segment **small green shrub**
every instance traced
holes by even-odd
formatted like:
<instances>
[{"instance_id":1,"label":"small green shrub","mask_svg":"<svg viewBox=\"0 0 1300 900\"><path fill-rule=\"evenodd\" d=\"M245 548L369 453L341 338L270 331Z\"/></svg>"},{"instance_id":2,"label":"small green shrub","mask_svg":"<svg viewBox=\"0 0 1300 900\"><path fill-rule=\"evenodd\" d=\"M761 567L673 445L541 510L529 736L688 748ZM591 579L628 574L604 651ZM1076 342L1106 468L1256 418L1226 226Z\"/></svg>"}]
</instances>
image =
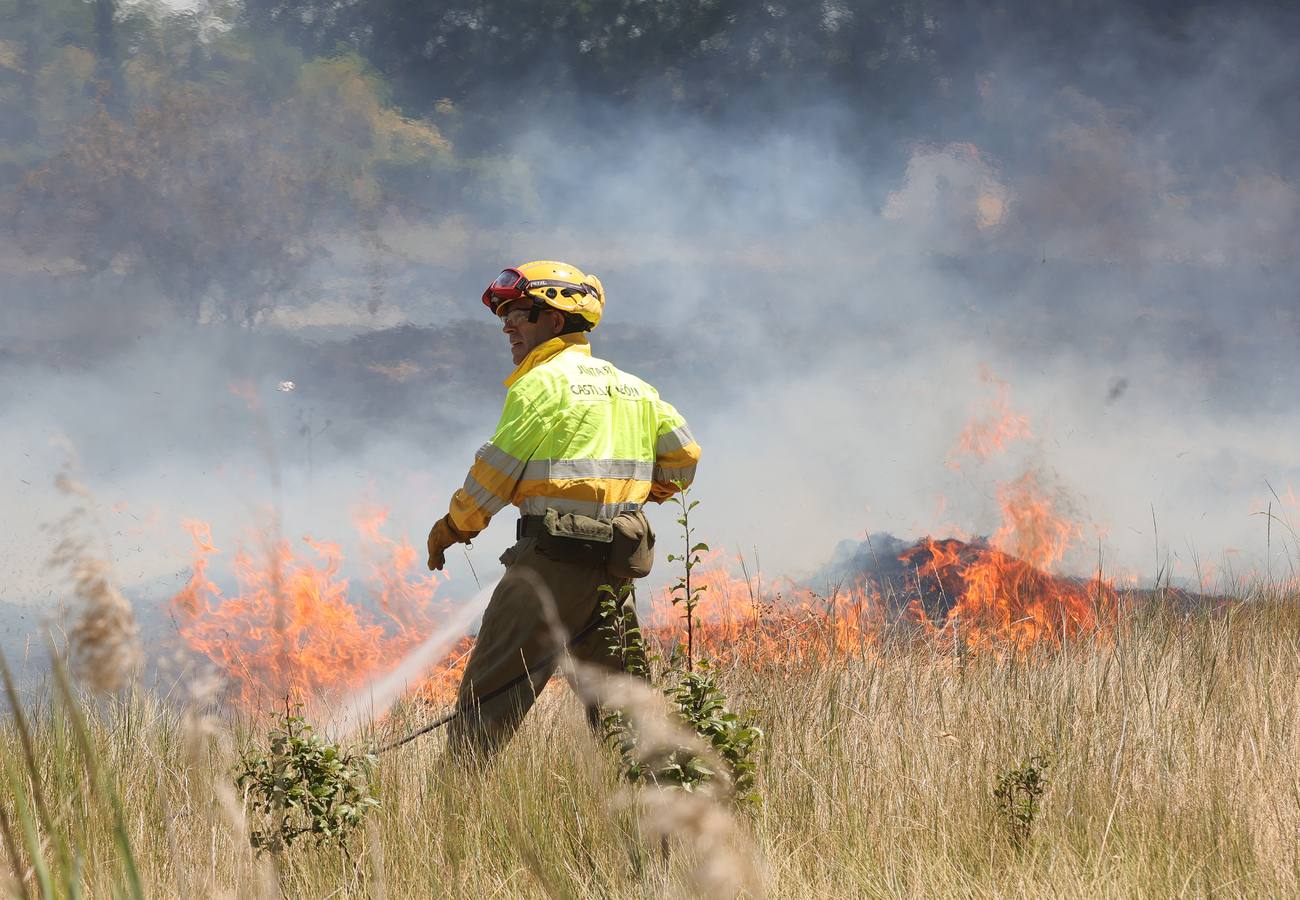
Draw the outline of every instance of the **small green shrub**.
<instances>
[{"instance_id":1,"label":"small green shrub","mask_svg":"<svg viewBox=\"0 0 1300 900\"><path fill-rule=\"evenodd\" d=\"M1029 841L1042 799L1048 785L1046 773L1052 762L1051 754L1037 753L1030 756L1019 766L999 775L993 791L993 798L999 818L1007 828L1013 845L1018 849L1024 847Z\"/></svg>"},{"instance_id":2,"label":"small green shrub","mask_svg":"<svg viewBox=\"0 0 1300 900\"><path fill-rule=\"evenodd\" d=\"M305 834L314 837L319 846L333 842L343 847L349 835L361 824L367 811L380 803L370 793L366 775L376 762L375 755L343 749L317 735L309 724L286 708L279 726L268 733L269 748L254 747L242 753L236 783L249 799L254 813L262 818L261 825L250 832L250 843L260 852L280 853Z\"/></svg>"},{"instance_id":3,"label":"small green shrub","mask_svg":"<svg viewBox=\"0 0 1300 900\"><path fill-rule=\"evenodd\" d=\"M701 660L693 671L670 670L671 681L663 690L685 723L710 744L729 769L735 799L740 802L757 802L759 798L754 785L757 768L757 749L763 733L756 725L752 714L732 712L728 707L726 695L717 684L713 668L709 660ZM681 784L688 786L687 776L694 777L698 773L694 770L681 772Z\"/></svg>"}]
</instances>

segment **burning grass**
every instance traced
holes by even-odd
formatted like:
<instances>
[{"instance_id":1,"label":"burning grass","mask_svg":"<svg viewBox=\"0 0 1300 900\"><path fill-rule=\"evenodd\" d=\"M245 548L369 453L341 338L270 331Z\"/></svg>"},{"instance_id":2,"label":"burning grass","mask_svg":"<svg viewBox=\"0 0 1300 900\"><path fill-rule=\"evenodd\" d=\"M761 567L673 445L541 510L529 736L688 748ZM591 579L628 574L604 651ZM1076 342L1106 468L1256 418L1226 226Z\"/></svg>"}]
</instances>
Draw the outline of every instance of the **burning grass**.
<instances>
[{"instance_id":1,"label":"burning grass","mask_svg":"<svg viewBox=\"0 0 1300 900\"><path fill-rule=\"evenodd\" d=\"M343 553L339 543L303 538L309 553L300 553L285 539L260 540L266 551L260 554L241 548L233 556L236 587L228 596L206 576L210 559L219 553L208 525L198 521L186 523L195 544L191 578L170 602L180 636L190 649L213 663L229 683L240 705L248 709L273 708L285 700L332 700L380 675L427 638L451 610L437 598L438 575L424 571L423 561L409 542L393 540L383 533L387 511L369 508L357 512L356 526L371 564L369 582L356 590L341 573ZM433 671L423 689L432 700L453 696L469 643L467 638Z\"/></svg>"},{"instance_id":2,"label":"burning grass","mask_svg":"<svg viewBox=\"0 0 1300 900\"><path fill-rule=\"evenodd\" d=\"M926 538L879 554L824 596L790 582L764 586L745 571L737 578L716 556L701 563L689 534L679 557L697 587L677 586L649 598L648 636L666 649L682 635L680 614L699 603L697 628L686 629L687 641L718 661L764 671L800 660L828 664L904 637L929 645L944 645L959 655L1023 653L1091 635L1103 637L1113 630L1122 610L1118 590L1100 571L1091 579L1061 577L1055 570L1080 542L1085 528L1071 513L1071 500L1041 470L1029 468L996 490L1002 525L989 539ZM357 530L371 562L370 584L357 591L340 575L343 557L339 544L304 537L305 555L277 536L257 538L264 550L260 557L241 549L233 558L237 588L227 596L207 576L209 561L218 551L205 523L188 523L195 546L191 580L170 602L182 638L190 648L216 665L245 709L278 709L284 699L328 704L404 671L397 665L453 614L436 596L437 578L424 572L413 546L384 535L385 510L365 508L355 516ZM949 459L984 461L1032 435L1027 418L1010 410L1008 386L986 371L982 377L997 389L988 411L972 420L954 445ZM432 705L450 703L472 641L465 639L426 671L424 683L412 686L416 697Z\"/></svg>"},{"instance_id":3,"label":"burning grass","mask_svg":"<svg viewBox=\"0 0 1300 900\"><path fill-rule=\"evenodd\" d=\"M766 671L735 664L725 670L728 691L740 704L757 709L769 742L759 775L763 804L740 822L769 896L1294 896L1300 883L1300 597L1260 592L1226 608L1188 612L1152 600L1127 597L1110 633L1086 633L1031 653L957 655L942 643L880 637L869 653L772 661ZM90 749L121 799L128 835L146 892L158 896L661 896L696 890L699 859L678 843L666 857L641 840L644 827L617 780L613 760L584 729L580 708L566 689L549 690L497 766L480 779L444 769L436 735L383 757L373 784L382 804L347 854L307 850L289 855L277 873L251 859L237 814L212 794L232 763L220 740L188 752L183 715L144 693L87 708ZM86 895L105 897L117 866L110 805L82 786L75 742L58 711L40 696L28 698L41 795L53 818L83 847ZM1013 841L993 797L999 779L1036 754L1051 755L1047 786L1027 838ZM23 752L11 723L0 728L0 759L20 760ZM399 725L413 725L424 710L407 704L393 711ZM228 709L222 732L242 741L238 714ZM0 801L13 822L13 803Z\"/></svg>"},{"instance_id":4,"label":"burning grass","mask_svg":"<svg viewBox=\"0 0 1300 900\"><path fill-rule=\"evenodd\" d=\"M760 670L797 660L827 662L906 636L929 643L946 643L963 654L1021 652L1112 629L1121 607L1116 587L1099 576L1086 581L1051 574L1082 531L1059 509L1059 501L1031 469L999 492L1004 524L990 540L923 539L885 555L824 596L788 582L765 586L745 573L737 577L715 556L694 568L701 595L695 641L703 654ZM450 608L436 598L437 579L422 570L413 547L383 535L384 511L368 509L357 517L358 532L372 560L370 583L357 589L340 575L343 556L338 544L305 538L308 553L295 552L286 540L268 540L263 560L242 549L233 557L237 588L227 596L206 577L210 558L218 552L206 524L188 524L196 546L191 580L170 602L183 641L218 667L245 708L278 708L283 698L328 702L380 679L449 616ZM466 638L430 670L414 693L431 704L450 703L472 639ZM648 635L667 649L681 634L681 612L669 589L649 598Z\"/></svg>"}]
</instances>

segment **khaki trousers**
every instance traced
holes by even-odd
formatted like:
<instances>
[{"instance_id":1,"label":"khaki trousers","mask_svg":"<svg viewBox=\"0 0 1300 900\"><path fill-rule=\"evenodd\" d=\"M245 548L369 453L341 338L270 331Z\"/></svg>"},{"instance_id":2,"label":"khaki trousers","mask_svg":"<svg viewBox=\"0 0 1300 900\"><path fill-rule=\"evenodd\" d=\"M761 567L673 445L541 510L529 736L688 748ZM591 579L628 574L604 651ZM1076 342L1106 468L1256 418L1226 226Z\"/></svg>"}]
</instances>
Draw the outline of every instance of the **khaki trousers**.
<instances>
[{"instance_id":1,"label":"khaki trousers","mask_svg":"<svg viewBox=\"0 0 1300 900\"><path fill-rule=\"evenodd\" d=\"M465 711L449 723L448 751L453 757L486 759L507 743L562 661L564 641L570 641L569 652L576 659L617 671L623 669L619 656L609 649L610 638L600 624L600 586L608 585L616 590L629 582L612 578L604 568L549 559L537 551L534 537L521 539L500 558L508 568L488 604L458 692L458 708ZM588 705L587 716L593 727L600 723L600 708ZM518 678L519 684L485 700L479 700ZM557 620L564 638L557 643L552 623ZM552 613L545 609L548 601L554 605Z\"/></svg>"}]
</instances>

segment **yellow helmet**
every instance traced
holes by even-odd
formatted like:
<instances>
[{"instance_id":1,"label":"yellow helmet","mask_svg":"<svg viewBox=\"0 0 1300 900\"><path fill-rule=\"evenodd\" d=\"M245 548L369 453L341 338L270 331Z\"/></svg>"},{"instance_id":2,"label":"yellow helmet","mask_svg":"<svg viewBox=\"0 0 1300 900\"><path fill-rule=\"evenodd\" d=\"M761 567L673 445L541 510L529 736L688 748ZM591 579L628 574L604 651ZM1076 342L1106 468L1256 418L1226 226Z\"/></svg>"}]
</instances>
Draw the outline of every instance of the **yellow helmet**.
<instances>
[{"instance_id":1,"label":"yellow helmet","mask_svg":"<svg viewBox=\"0 0 1300 900\"><path fill-rule=\"evenodd\" d=\"M604 304L603 286L596 276L587 274L566 263L542 259L506 269L488 286L482 297L483 302L495 314L500 304L527 297L565 313L577 314L588 323L587 331L593 329L600 321Z\"/></svg>"}]
</instances>

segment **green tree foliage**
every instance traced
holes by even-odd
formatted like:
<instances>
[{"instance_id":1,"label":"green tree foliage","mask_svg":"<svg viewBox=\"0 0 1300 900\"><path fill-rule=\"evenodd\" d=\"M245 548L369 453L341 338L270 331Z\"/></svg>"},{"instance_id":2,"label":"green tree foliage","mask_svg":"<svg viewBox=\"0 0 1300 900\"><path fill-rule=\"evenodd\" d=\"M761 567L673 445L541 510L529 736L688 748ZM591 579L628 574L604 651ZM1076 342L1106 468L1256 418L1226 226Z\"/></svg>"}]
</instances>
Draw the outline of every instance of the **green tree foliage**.
<instances>
[{"instance_id":1,"label":"green tree foliage","mask_svg":"<svg viewBox=\"0 0 1300 900\"><path fill-rule=\"evenodd\" d=\"M0 3L0 178L11 182L27 164L38 158L40 150L42 84L58 67L59 60L78 48L66 39L69 33L87 32L91 24L85 3L29 0L6 0ZM90 75L88 71L82 78L83 85L89 83Z\"/></svg>"},{"instance_id":2,"label":"green tree foliage","mask_svg":"<svg viewBox=\"0 0 1300 900\"><path fill-rule=\"evenodd\" d=\"M242 36L216 30L204 37L201 22L168 18L137 37L130 58L114 64L121 85L102 88L103 67L91 51L71 45L52 53L36 79L40 143L57 149L27 168L15 193L13 222L18 240L32 253L70 258L92 273L108 269L150 277L184 317L197 318L203 310L234 321L253 322L321 246L318 235L329 229L373 228L379 209L401 198L391 187L412 170L427 172L450 161L450 146L433 125L403 117L388 103L384 84L355 54L308 60L267 40L255 54Z\"/></svg>"}]
</instances>

